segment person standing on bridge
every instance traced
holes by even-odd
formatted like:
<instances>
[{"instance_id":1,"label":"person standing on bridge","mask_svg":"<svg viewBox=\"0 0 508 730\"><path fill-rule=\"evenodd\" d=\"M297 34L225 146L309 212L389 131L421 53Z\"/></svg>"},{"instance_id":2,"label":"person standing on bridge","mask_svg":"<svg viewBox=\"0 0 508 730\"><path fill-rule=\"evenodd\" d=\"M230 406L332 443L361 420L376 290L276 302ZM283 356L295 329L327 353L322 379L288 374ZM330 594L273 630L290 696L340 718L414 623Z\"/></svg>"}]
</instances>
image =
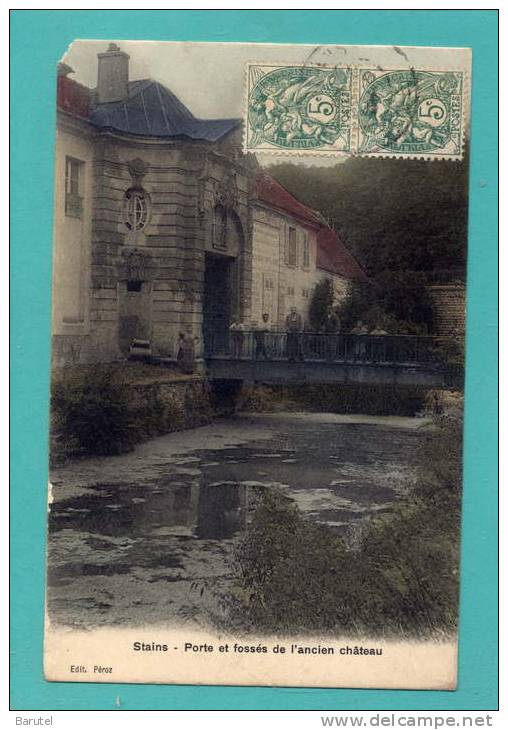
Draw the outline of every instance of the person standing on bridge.
<instances>
[{"instance_id":1,"label":"person standing on bridge","mask_svg":"<svg viewBox=\"0 0 508 730\"><path fill-rule=\"evenodd\" d=\"M244 327L241 322L234 320L229 327L230 339L230 357L234 359L241 359L243 352L243 333Z\"/></svg>"},{"instance_id":2,"label":"person standing on bridge","mask_svg":"<svg viewBox=\"0 0 508 730\"><path fill-rule=\"evenodd\" d=\"M374 362L381 362L386 360L386 340L385 338L388 334L388 332L378 325L369 333L372 337L372 356Z\"/></svg>"},{"instance_id":3,"label":"person standing on bridge","mask_svg":"<svg viewBox=\"0 0 508 730\"><path fill-rule=\"evenodd\" d=\"M180 333L178 346L177 361L179 367L182 373L187 374L191 374L194 372L195 364L195 339L189 334Z\"/></svg>"},{"instance_id":4,"label":"person standing on bridge","mask_svg":"<svg viewBox=\"0 0 508 730\"><path fill-rule=\"evenodd\" d=\"M341 325L339 317L336 311L332 311L327 316L324 324L325 342L325 356L327 360L332 361L339 357L339 338L341 329Z\"/></svg>"},{"instance_id":5,"label":"person standing on bridge","mask_svg":"<svg viewBox=\"0 0 508 730\"><path fill-rule=\"evenodd\" d=\"M367 343L365 337L368 333L368 327L360 320L358 320L355 326L351 331L351 335L355 335L354 344L354 359L363 361L366 359L367 351Z\"/></svg>"},{"instance_id":6,"label":"person standing on bridge","mask_svg":"<svg viewBox=\"0 0 508 730\"><path fill-rule=\"evenodd\" d=\"M262 313L262 320L261 324L254 327L255 357L257 359L268 359L268 355L266 347L266 336L269 329L269 313Z\"/></svg>"},{"instance_id":7,"label":"person standing on bridge","mask_svg":"<svg viewBox=\"0 0 508 730\"><path fill-rule=\"evenodd\" d=\"M290 312L286 318L287 340L287 356L289 361L293 362L297 359L303 361L303 355L301 343L301 334L303 326L302 316L298 312L296 307L292 305Z\"/></svg>"}]
</instances>

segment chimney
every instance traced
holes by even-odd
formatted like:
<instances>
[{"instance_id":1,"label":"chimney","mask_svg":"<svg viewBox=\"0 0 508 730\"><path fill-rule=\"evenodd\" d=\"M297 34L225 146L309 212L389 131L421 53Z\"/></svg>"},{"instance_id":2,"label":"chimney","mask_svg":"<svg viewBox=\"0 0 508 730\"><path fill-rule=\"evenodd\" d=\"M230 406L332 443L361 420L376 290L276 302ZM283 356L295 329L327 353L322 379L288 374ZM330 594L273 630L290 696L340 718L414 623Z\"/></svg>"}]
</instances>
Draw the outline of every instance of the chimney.
<instances>
[{"instance_id":1,"label":"chimney","mask_svg":"<svg viewBox=\"0 0 508 730\"><path fill-rule=\"evenodd\" d=\"M128 96L128 82L129 78L128 71L129 55L124 52L114 43L110 43L107 51L98 54L97 102L100 104L125 100Z\"/></svg>"}]
</instances>

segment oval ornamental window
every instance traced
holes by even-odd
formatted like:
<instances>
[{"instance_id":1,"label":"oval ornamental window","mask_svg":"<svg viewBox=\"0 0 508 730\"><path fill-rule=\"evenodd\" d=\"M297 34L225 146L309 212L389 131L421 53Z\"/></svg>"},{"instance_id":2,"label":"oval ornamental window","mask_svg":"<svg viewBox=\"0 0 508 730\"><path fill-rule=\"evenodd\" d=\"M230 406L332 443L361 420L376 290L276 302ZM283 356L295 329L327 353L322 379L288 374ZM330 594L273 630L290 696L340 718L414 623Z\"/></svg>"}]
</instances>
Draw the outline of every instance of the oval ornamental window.
<instances>
[{"instance_id":1,"label":"oval ornamental window","mask_svg":"<svg viewBox=\"0 0 508 730\"><path fill-rule=\"evenodd\" d=\"M148 194L143 190L139 188L131 188L125 192L124 205L124 220L126 227L130 230L142 230L146 225L148 218Z\"/></svg>"}]
</instances>

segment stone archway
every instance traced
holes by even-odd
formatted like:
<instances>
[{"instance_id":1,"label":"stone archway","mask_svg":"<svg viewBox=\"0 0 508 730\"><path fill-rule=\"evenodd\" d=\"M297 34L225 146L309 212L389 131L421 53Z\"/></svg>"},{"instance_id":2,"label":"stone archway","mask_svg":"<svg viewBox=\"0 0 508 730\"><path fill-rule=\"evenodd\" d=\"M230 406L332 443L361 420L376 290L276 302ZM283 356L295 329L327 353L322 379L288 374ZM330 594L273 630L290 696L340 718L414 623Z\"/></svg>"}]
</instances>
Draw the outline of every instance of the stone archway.
<instances>
[{"instance_id":1,"label":"stone archway","mask_svg":"<svg viewBox=\"0 0 508 730\"><path fill-rule=\"evenodd\" d=\"M229 326L233 320L238 319L240 310L239 273L239 263L243 246L243 228L239 217L236 212L220 203L213 208L212 217L211 237L206 246L205 259L203 308L203 338L205 351L227 349Z\"/></svg>"},{"instance_id":2,"label":"stone archway","mask_svg":"<svg viewBox=\"0 0 508 730\"><path fill-rule=\"evenodd\" d=\"M244 243L243 228L240 218L236 211L219 203L213 209L212 216L211 249L231 257L237 257L242 253Z\"/></svg>"}]
</instances>

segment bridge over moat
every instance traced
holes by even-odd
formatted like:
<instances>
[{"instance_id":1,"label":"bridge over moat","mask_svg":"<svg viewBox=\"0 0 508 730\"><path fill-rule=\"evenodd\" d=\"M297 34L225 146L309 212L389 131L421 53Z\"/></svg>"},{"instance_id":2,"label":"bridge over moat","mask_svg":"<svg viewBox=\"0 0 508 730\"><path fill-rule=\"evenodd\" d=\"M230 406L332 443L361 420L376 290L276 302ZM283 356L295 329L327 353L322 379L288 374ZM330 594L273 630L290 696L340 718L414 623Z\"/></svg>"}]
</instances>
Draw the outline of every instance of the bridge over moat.
<instances>
[{"instance_id":1,"label":"bridge over moat","mask_svg":"<svg viewBox=\"0 0 508 730\"><path fill-rule=\"evenodd\" d=\"M213 380L224 380L281 384L320 383L350 383L420 385L430 387L449 387L457 385L458 377L446 363L446 353L454 345L452 340L428 336L382 335L346 335L270 332L263 333L242 331L218 334L209 339L205 354L208 376Z\"/></svg>"}]
</instances>

